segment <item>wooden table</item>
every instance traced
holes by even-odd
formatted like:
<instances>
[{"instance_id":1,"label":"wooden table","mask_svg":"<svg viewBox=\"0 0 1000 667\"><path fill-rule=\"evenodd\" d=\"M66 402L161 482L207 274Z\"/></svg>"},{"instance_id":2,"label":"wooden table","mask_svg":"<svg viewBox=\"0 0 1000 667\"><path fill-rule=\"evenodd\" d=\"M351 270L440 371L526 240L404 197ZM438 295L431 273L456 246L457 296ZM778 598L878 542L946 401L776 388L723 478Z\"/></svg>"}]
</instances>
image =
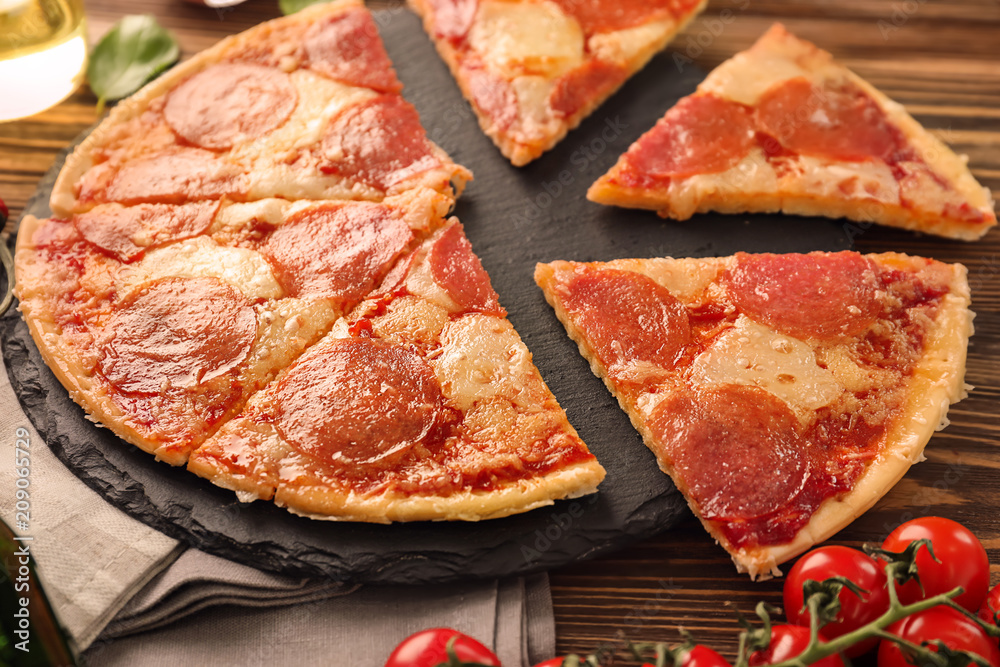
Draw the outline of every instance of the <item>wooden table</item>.
<instances>
[{"instance_id":1,"label":"wooden table","mask_svg":"<svg viewBox=\"0 0 1000 667\"><path fill-rule=\"evenodd\" d=\"M1000 192L1000 2L989 0L712 0L708 11L670 46L707 70L750 44L777 19L797 34L833 52L852 69L904 105L919 120L959 152L968 154L972 171L983 184ZM866 541L880 541L892 527L916 515L939 514L965 522L979 534L994 561L994 582L1000 577L1000 422L1000 230L995 229L979 243L954 242L876 227L857 229L856 247L863 252L903 251L966 264L970 271L977 330L970 346L967 381L976 387L969 397L951 410L951 427L934 437L926 453L928 460L915 468L873 509L836 537L834 543L856 546ZM754 583L739 574L693 518L670 531L608 557L562 568L551 573L559 652L584 651L621 639L675 641L679 625L732 658L738 627L728 601L749 615L758 599L780 604L781 581ZM93 95L84 89L56 108L28 119L0 125L0 195L17 217L59 149L96 120ZM186 58L222 37L277 15L277 0L253 0L230 10L212 10L175 0L86 0L91 37L101 36L122 14L151 12L179 38Z\"/></svg>"}]
</instances>

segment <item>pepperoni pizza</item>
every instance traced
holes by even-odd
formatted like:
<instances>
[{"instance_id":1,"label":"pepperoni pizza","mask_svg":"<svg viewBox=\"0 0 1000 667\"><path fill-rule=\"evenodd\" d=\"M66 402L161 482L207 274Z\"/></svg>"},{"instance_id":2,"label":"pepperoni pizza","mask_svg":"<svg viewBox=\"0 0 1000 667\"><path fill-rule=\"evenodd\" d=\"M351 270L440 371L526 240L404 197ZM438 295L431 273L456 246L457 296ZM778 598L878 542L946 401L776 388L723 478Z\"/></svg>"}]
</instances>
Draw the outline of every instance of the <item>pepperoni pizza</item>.
<instances>
[{"instance_id":1,"label":"pepperoni pizza","mask_svg":"<svg viewBox=\"0 0 1000 667\"><path fill-rule=\"evenodd\" d=\"M307 516L382 522L392 521L493 518L524 511L559 498L594 491L604 472L576 434L540 377L456 220L434 233L322 341L308 350L263 391L252 398L245 410L191 455L188 468L246 499L265 498Z\"/></svg>"},{"instance_id":2,"label":"pepperoni pizza","mask_svg":"<svg viewBox=\"0 0 1000 667\"><path fill-rule=\"evenodd\" d=\"M875 503L918 461L931 434L944 423L948 406L965 395L964 375L967 341L973 329L965 267L894 253L871 255L843 252L780 255L740 253L726 258L617 260L605 263L554 262L537 266L535 278L595 373L603 379L710 534L730 552L739 569L754 576L778 574L777 565L836 533Z\"/></svg>"},{"instance_id":3,"label":"pepperoni pizza","mask_svg":"<svg viewBox=\"0 0 1000 667\"><path fill-rule=\"evenodd\" d=\"M423 17L425 26L477 116L483 130L515 166L523 166L551 148L641 68L708 4L705 0L412 0L409 4Z\"/></svg>"},{"instance_id":4,"label":"pepperoni pizza","mask_svg":"<svg viewBox=\"0 0 1000 667\"><path fill-rule=\"evenodd\" d=\"M653 128L637 140L610 171L591 186L587 197L598 203L656 210L662 216L683 220L698 212L773 212L838 217L906 228L969 241L983 236L997 221L989 191L976 182L965 162L881 92L833 60L832 56L775 25L750 49L735 56L715 69L691 96L681 99Z\"/></svg>"},{"instance_id":5,"label":"pepperoni pizza","mask_svg":"<svg viewBox=\"0 0 1000 667\"><path fill-rule=\"evenodd\" d=\"M50 204L55 215L66 217L104 203L137 204L177 204L196 199L248 201L272 197L291 199L379 199L417 187L429 187L443 193L459 193L472 175L428 140L415 108L400 96L401 87L380 39L375 22L359 0L345 0L316 6L280 20L267 22L225 40L174 68L113 109L109 115L70 156L55 185Z\"/></svg>"},{"instance_id":6,"label":"pepperoni pizza","mask_svg":"<svg viewBox=\"0 0 1000 667\"><path fill-rule=\"evenodd\" d=\"M194 57L116 108L68 160L52 197L53 219L23 219L15 259L19 306L44 360L89 416L157 458L189 469L249 498L271 498L299 513L325 518L371 521L490 518L594 491L605 473L580 440L530 360L457 221L446 218L469 173L427 140L416 112L399 94L400 87L370 15L357 0L343 0L258 26Z\"/></svg>"}]
</instances>

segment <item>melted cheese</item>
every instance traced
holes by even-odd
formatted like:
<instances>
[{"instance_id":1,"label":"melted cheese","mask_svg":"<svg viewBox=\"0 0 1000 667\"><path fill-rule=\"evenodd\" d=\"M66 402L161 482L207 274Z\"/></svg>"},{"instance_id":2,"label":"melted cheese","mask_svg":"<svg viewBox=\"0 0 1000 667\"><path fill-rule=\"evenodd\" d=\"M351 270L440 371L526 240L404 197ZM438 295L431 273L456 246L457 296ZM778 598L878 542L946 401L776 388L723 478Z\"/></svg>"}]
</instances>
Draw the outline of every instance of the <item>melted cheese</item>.
<instances>
[{"instance_id":1,"label":"melted cheese","mask_svg":"<svg viewBox=\"0 0 1000 667\"><path fill-rule=\"evenodd\" d=\"M494 316L470 314L449 322L441 334L442 345L439 355L430 361L441 384L444 395L459 409L467 411L477 402L499 396L529 411L537 410L541 407L530 390L537 378L530 354L509 322Z\"/></svg>"},{"instance_id":2,"label":"melted cheese","mask_svg":"<svg viewBox=\"0 0 1000 667\"><path fill-rule=\"evenodd\" d=\"M389 305L385 313L372 319L373 330L379 337L402 343L415 342L430 346L436 343L445 324L449 320L448 312L443 308L426 300L410 296L395 298Z\"/></svg>"},{"instance_id":3,"label":"melted cheese","mask_svg":"<svg viewBox=\"0 0 1000 667\"><path fill-rule=\"evenodd\" d=\"M146 254L140 262L122 267L118 277L125 292L157 279L172 277L187 278L214 277L225 281L251 299L269 299L280 298L284 293L263 256L250 249L220 246L208 237L201 236L152 250Z\"/></svg>"},{"instance_id":4,"label":"melted cheese","mask_svg":"<svg viewBox=\"0 0 1000 667\"><path fill-rule=\"evenodd\" d=\"M899 204L899 182L888 166L880 161L851 162L831 161L809 156L798 156L790 163L791 169L783 175L779 186L783 191L804 192L837 199L864 200L882 203Z\"/></svg>"},{"instance_id":5,"label":"melted cheese","mask_svg":"<svg viewBox=\"0 0 1000 667\"><path fill-rule=\"evenodd\" d=\"M253 198L282 197L292 199L375 199L380 198L380 193L371 188L359 185L346 188L338 177L322 178L315 174L309 178L301 178L299 169L288 163L298 151L317 147L322 142L324 130L331 119L347 107L375 98L377 94L370 89L342 84L307 70L296 70L290 76L298 95L298 103L290 118L280 127L257 140L235 147L232 153L234 159L254 164L250 174L250 193Z\"/></svg>"},{"instance_id":6,"label":"melted cheese","mask_svg":"<svg viewBox=\"0 0 1000 667\"><path fill-rule=\"evenodd\" d=\"M628 67L636 64L646 57L659 50L660 46L676 28L676 23L671 19L665 19L622 30L595 34L588 39L588 47L591 54L598 59L606 62L617 63Z\"/></svg>"},{"instance_id":7,"label":"melted cheese","mask_svg":"<svg viewBox=\"0 0 1000 667\"><path fill-rule=\"evenodd\" d=\"M755 106L763 94L773 86L788 79L801 76L810 77L810 73L784 54L758 50L743 52L726 61L710 73L703 83L698 86L700 92L711 92L719 97L751 106Z\"/></svg>"},{"instance_id":8,"label":"melted cheese","mask_svg":"<svg viewBox=\"0 0 1000 667\"><path fill-rule=\"evenodd\" d=\"M536 137L541 140L550 136L558 130L560 122L551 116L548 100L554 86L552 80L541 76L520 76L513 80L511 84L517 98L519 111L518 118L520 125L519 129L524 138Z\"/></svg>"},{"instance_id":9,"label":"melted cheese","mask_svg":"<svg viewBox=\"0 0 1000 667\"><path fill-rule=\"evenodd\" d=\"M748 195L759 193L769 194L777 192L778 178L773 168L760 148L754 148L738 163L726 171L712 174L700 174L684 179L671 180L669 193L672 212L680 219L686 219L696 212L700 203L707 197L723 192L734 204L746 201ZM712 210L718 210L717 204Z\"/></svg>"},{"instance_id":10,"label":"melted cheese","mask_svg":"<svg viewBox=\"0 0 1000 667\"><path fill-rule=\"evenodd\" d=\"M470 34L471 45L492 69L511 79L528 73L556 77L582 64L584 55L584 35L577 21L564 13L552 2L503 2L495 0L486 0L481 3Z\"/></svg>"},{"instance_id":11,"label":"melted cheese","mask_svg":"<svg viewBox=\"0 0 1000 667\"><path fill-rule=\"evenodd\" d=\"M842 394L845 388L830 371L819 366L812 348L798 339L782 335L741 316L733 327L720 335L707 350L696 358L690 370L690 379L699 384L738 384L755 386L771 393L786 402L802 421L809 421L812 411L830 404Z\"/></svg>"},{"instance_id":12,"label":"melted cheese","mask_svg":"<svg viewBox=\"0 0 1000 667\"><path fill-rule=\"evenodd\" d=\"M717 281L727 265L723 259L688 259L654 258L634 260L630 259L613 261L609 264L617 269L633 271L644 274L669 290L671 294L683 302L690 302L699 300L713 283Z\"/></svg>"},{"instance_id":13,"label":"melted cheese","mask_svg":"<svg viewBox=\"0 0 1000 667\"><path fill-rule=\"evenodd\" d=\"M233 157L237 159L248 157L252 159L273 157L291 149L309 147L322 140L323 131L329 119L347 107L375 97L376 93L369 89L339 83L308 70L298 70L289 75L298 96L297 105L288 120L278 128L252 142L242 143L233 148Z\"/></svg>"}]
</instances>

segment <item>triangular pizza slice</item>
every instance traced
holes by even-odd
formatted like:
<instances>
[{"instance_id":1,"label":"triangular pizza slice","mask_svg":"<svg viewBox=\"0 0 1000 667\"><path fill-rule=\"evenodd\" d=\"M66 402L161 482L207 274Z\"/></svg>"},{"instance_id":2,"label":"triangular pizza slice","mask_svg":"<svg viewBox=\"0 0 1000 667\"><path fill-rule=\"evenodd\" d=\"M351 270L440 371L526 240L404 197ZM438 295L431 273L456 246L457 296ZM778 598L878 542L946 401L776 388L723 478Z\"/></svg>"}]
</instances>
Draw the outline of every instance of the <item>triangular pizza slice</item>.
<instances>
[{"instance_id":1,"label":"triangular pizza slice","mask_svg":"<svg viewBox=\"0 0 1000 667\"><path fill-rule=\"evenodd\" d=\"M554 146L668 43L707 3L701 0L410 0L410 5L423 17L425 27L479 119L480 126L515 166L523 166Z\"/></svg>"},{"instance_id":2,"label":"triangular pizza slice","mask_svg":"<svg viewBox=\"0 0 1000 667\"><path fill-rule=\"evenodd\" d=\"M500 517L595 491L605 472L577 435L531 361L531 355L508 320L488 277L455 219L398 264L380 287L265 389L250 400L244 411L190 456L189 469L223 487L235 490L242 500L270 499L294 512L316 518L376 522L424 520L474 520Z\"/></svg>"},{"instance_id":3,"label":"triangular pizza slice","mask_svg":"<svg viewBox=\"0 0 1000 667\"><path fill-rule=\"evenodd\" d=\"M655 126L635 142L611 170L591 186L587 198L603 204L656 210L661 216L683 220L698 212L774 212L847 218L969 240L983 236L997 221L990 193L974 179L965 162L890 99L836 61L828 53L775 25L750 49L731 58L710 73L694 94L680 100Z\"/></svg>"},{"instance_id":4,"label":"triangular pizza slice","mask_svg":"<svg viewBox=\"0 0 1000 667\"><path fill-rule=\"evenodd\" d=\"M275 199L241 204L198 202L182 205L144 204L128 207L108 203L68 218L26 219L20 228L16 256L18 296L21 310L43 358L77 403L123 439L174 465L184 464L189 453L242 408L246 400L328 331L336 319L355 307L420 240L442 224L452 199L426 189L373 202L290 202Z\"/></svg>"},{"instance_id":5,"label":"triangular pizza slice","mask_svg":"<svg viewBox=\"0 0 1000 667\"><path fill-rule=\"evenodd\" d=\"M639 259L594 263L554 262L537 266L535 277L570 336L619 401L662 468L673 480L707 530L732 556L739 569L755 576L777 573L777 565L834 534L874 504L917 461L933 432L944 424L948 405L965 396L964 369L972 318L965 266L892 253L869 255L835 253L738 255L711 259Z\"/></svg>"},{"instance_id":6,"label":"triangular pizza slice","mask_svg":"<svg viewBox=\"0 0 1000 667\"><path fill-rule=\"evenodd\" d=\"M341 0L311 7L293 15L267 22L224 40L164 74L124 102L120 103L68 158L52 192L51 207L57 216L67 217L101 204L179 203L226 198L240 202L278 196L287 199L378 199L423 186L448 194L459 193L472 175L428 140L415 108L400 95L401 87L379 37L376 24L360 0Z\"/></svg>"}]
</instances>

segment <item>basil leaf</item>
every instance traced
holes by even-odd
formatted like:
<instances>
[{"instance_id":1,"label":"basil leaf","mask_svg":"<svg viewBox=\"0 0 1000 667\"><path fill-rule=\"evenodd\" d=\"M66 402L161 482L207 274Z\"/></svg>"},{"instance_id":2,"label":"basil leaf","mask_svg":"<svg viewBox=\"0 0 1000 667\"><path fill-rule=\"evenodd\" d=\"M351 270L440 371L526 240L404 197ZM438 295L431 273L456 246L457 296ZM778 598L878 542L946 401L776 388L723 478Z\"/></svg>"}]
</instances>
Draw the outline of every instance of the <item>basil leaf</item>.
<instances>
[{"instance_id":1,"label":"basil leaf","mask_svg":"<svg viewBox=\"0 0 1000 667\"><path fill-rule=\"evenodd\" d=\"M311 5L329 1L327 0L279 0L278 4L280 9L284 15L288 15L293 14Z\"/></svg>"},{"instance_id":2,"label":"basil leaf","mask_svg":"<svg viewBox=\"0 0 1000 667\"><path fill-rule=\"evenodd\" d=\"M91 54L87 72L90 87L98 97L98 109L102 111L105 101L121 99L137 91L140 87L178 60L181 53L177 43L171 35L159 25L153 15L130 15L123 18L98 42Z\"/></svg>"}]
</instances>

